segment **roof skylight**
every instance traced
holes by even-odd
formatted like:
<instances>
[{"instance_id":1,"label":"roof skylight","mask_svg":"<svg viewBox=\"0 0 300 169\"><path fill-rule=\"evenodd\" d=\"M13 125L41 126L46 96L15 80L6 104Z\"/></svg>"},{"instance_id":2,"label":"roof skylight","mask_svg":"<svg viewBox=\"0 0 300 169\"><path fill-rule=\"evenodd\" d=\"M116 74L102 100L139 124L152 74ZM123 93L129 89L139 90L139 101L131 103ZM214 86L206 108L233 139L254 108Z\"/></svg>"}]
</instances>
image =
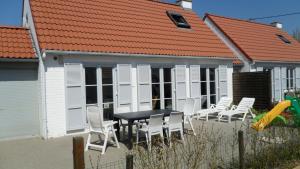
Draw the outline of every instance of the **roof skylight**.
<instances>
[{"instance_id":1,"label":"roof skylight","mask_svg":"<svg viewBox=\"0 0 300 169\"><path fill-rule=\"evenodd\" d=\"M285 36L278 34L277 33L278 38L282 40L283 42L287 44L291 44L291 41L286 38Z\"/></svg>"},{"instance_id":2,"label":"roof skylight","mask_svg":"<svg viewBox=\"0 0 300 169\"><path fill-rule=\"evenodd\" d=\"M177 27L190 29L191 27L187 22L184 17L180 14L175 12L169 11L167 11L167 14Z\"/></svg>"}]
</instances>

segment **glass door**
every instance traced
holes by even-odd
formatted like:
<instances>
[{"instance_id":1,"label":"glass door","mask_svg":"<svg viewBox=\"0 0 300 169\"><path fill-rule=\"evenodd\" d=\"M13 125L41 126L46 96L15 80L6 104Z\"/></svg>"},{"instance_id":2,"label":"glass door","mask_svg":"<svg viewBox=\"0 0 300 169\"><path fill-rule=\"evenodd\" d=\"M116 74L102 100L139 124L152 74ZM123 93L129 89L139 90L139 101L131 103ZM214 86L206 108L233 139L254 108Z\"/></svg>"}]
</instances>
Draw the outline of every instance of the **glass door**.
<instances>
[{"instance_id":1,"label":"glass door","mask_svg":"<svg viewBox=\"0 0 300 169\"><path fill-rule=\"evenodd\" d=\"M113 68L111 67L102 67L102 104L103 108L104 120L113 120L114 107L113 90Z\"/></svg>"}]
</instances>

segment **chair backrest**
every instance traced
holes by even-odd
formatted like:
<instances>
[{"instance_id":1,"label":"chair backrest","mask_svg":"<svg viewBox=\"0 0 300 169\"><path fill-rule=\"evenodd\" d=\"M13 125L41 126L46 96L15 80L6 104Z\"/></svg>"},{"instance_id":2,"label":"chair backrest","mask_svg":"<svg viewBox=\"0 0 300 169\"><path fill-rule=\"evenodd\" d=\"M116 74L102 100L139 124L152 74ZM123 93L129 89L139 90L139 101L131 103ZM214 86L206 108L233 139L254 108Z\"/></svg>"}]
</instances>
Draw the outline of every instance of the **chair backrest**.
<instances>
[{"instance_id":1,"label":"chair backrest","mask_svg":"<svg viewBox=\"0 0 300 169\"><path fill-rule=\"evenodd\" d=\"M242 99L235 110L236 111L242 113L247 113L249 110L250 109L252 108L255 102L255 98L247 98L246 97L242 98Z\"/></svg>"},{"instance_id":2,"label":"chair backrest","mask_svg":"<svg viewBox=\"0 0 300 169\"><path fill-rule=\"evenodd\" d=\"M228 97L222 97L218 103L216 105L216 109L220 111L223 111L229 108L232 103L233 99Z\"/></svg>"},{"instance_id":3,"label":"chair backrest","mask_svg":"<svg viewBox=\"0 0 300 169\"><path fill-rule=\"evenodd\" d=\"M89 125L91 129L102 128L103 126L103 113L101 109L97 106L90 106L88 107L87 108L87 117L89 124Z\"/></svg>"},{"instance_id":4,"label":"chair backrest","mask_svg":"<svg viewBox=\"0 0 300 169\"><path fill-rule=\"evenodd\" d=\"M169 121L169 125L174 125L178 124L182 125L183 117L183 116L182 112L172 112L170 115Z\"/></svg>"},{"instance_id":5,"label":"chair backrest","mask_svg":"<svg viewBox=\"0 0 300 169\"><path fill-rule=\"evenodd\" d=\"M191 98L187 98L189 99L186 99L183 109L183 110L184 115L188 115L186 116L193 115L195 112L195 100Z\"/></svg>"},{"instance_id":6,"label":"chair backrest","mask_svg":"<svg viewBox=\"0 0 300 169\"><path fill-rule=\"evenodd\" d=\"M159 114L155 115L151 115L149 121L149 126L148 124L149 129L159 129L160 131L160 127L162 130L163 120L163 114Z\"/></svg>"}]
</instances>

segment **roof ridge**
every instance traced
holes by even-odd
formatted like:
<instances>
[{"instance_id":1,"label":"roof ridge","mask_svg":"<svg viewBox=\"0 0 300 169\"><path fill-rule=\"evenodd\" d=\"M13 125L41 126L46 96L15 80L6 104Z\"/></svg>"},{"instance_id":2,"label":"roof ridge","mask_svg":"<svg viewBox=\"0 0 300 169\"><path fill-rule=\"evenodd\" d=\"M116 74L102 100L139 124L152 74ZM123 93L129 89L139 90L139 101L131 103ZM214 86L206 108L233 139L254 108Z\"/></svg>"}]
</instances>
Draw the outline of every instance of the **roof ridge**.
<instances>
[{"instance_id":1,"label":"roof ridge","mask_svg":"<svg viewBox=\"0 0 300 169\"><path fill-rule=\"evenodd\" d=\"M4 28L7 29L21 29L28 30L28 28L20 26L16 26L6 25L0 25L0 29Z\"/></svg>"},{"instance_id":2,"label":"roof ridge","mask_svg":"<svg viewBox=\"0 0 300 169\"><path fill-rule=\"evenodd\" d=\"M244 22L255 24L257 24L265 26L273 27L272 25L264 23L256 22L255 22L248 20L237 18L228 17L214 14L206 13L205 14L204 20L206 16L212 16L222 18L231 20L235 20L239 21Z\"/></svg>"}]
</instances>

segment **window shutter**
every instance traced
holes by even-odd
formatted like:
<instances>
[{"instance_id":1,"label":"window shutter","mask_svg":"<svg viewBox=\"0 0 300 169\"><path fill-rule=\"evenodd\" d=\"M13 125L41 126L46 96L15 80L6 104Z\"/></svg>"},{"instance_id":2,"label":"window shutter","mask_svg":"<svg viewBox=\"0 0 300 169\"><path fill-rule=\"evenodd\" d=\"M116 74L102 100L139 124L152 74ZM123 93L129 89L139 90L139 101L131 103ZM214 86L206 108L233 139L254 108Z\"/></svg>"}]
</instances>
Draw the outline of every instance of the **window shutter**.
<instances>
[{"instance_id":1,"label":"window shutter","mask_svg":"<svg viewBox=\"0 0 300 169\"><path fill-rule=\"evenodd\" d=\"M181 111L183 110L183 106L184 106L187 94L186 91L186 66L184 65L176 65L175 68L175 82L176 100L176 110Z\"/></svg>"},{"instance_id":2,"label":"window shutter","mask_svg":"<svg viewBox=\"0 0 300 169\"><path fill-rule=\"evenodd\" d=\"M274 97L275 101L280 101L281 99L281 87L280 72L280 67L275 67L274 70Z\"/></svg>"},{"instance_id":3,"label":"window shutter","mask_svg":"<svg viewBox=\"0 0 300 169\"><path fill-rule=\"evenodd\" d=\"M66 63L65 66L66 88L66 97L67 119L67 129L68 131L72 130L76 130L83 129L84 127L85 116L84 101L85 100L84 95L83 81L82 65L79 63Z\"/></svg>"},{"instance_id":4,"label":"window shutter","mask_svg":"<svg viewBox=\"0 0 300 169\"><path fill-rule=\"evenodd\" d=\"M117 111L116 113L128 112L132 111L132 95L131 76L131 65L129 64L118 64L117 67L117 101L118 99L117 107Z\"/></svg>"},{"instance_id":5,"label":"window shutter","mask_svg":"<svg viewBox=\"0 0 300 169\"><path fill-rule=\"evenodd\" d=\"M226 97L228 96L227 83L227 66L225 65L220 65L219 68L219 95L220 99L222 97Z\"/></svg>"},{"instance_id":6,"label":"window shutter","mask_svg":"<svg viewBox=\"0 0 300 169\"><path fill-rule=\"evenodd\" d=\"M281 93L282 99L284 95L284 90L288 89L287 88L287 68L283 67L281 69L281 91L282 95Z\"/></svg>"},{"instance_id":7,"label":"window shutter","mask_svg":"<svg viewBox=\"0 0 300 169\"><path fill-rule=\"evenodd\" d=\"M137 65L137 69L138 93L138 107L140 111L147 110L151 110L152 108L152 99L151 80L151 69L150 65Z\"/></svg>"},{"instance_id":8,"label":"window shutter","mask_svg":"<svg viewBox=\"0 0 300 169\"><path fill-rule=\"evenodd\" d=\"M200 73L200 65L191 65L190 68L190 94L191 98L195 99L196 105L195 110L200 110L200 104L201 92Z\"/></svg>"},{"instance_id":9,"label":"window shutter","mask_svg":"<svg viewBox=\"0 0 300 169\"><path fill-rule=\"evenodd\" d=\"M295 81L296 87L296 89L299 90L300 88L300 67L297 67L295 70L296 74L295 72L296 75L295 76L296 83Z\"/></svg>"}]
</instances>

